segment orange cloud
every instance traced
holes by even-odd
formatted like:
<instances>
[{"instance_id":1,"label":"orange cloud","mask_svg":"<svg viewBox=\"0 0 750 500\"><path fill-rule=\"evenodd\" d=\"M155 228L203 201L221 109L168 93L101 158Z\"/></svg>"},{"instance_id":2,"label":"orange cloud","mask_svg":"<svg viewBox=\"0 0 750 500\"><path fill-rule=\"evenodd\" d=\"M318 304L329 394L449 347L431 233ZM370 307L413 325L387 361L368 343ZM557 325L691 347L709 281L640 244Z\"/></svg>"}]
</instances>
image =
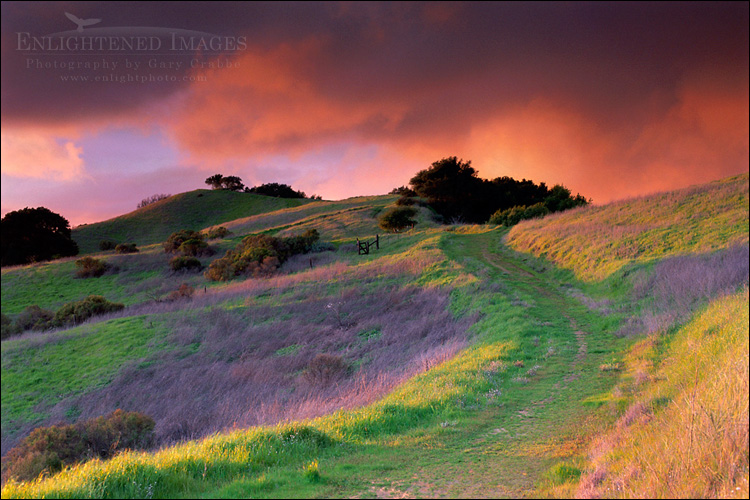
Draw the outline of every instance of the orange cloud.
<instances>
[{"instance_id":1,"label":"orange cloud","mask_svg":"<svg viewBox=\"0 0 750 500\"><path fill-rule=\"evenodd\" d=\"M211 163L214 158L219 164L228 159L282 152L290 154L299 153L333 138L340 138L359 128L373 122L385 127L397 125L405 110L403 105L396 103L385 105L381 102L343 102L324 94L316 85L312 75L319 71L314 64L325 44L320 39L309 39L296 44L284 44L270 51L252 50L233 60L238 67L226 69L209 69L195 72L206 79L195 84L183 95L181 108L170 118L170 130L179 143L206 162Z\"/></svg>"},{"instance_id":2,"label":"orange cloud","mask_svg":"<svg viewBox=\"0 0 750 500\"><path fill-rule=\"evenodd\" d=\"M16 177L21 177L69 181L80 178L84 173L83 149L70 140L59 140L54 136L45 131L30 129L4 129L0 135L3 174Z\"/></svg>"}]
</instances>

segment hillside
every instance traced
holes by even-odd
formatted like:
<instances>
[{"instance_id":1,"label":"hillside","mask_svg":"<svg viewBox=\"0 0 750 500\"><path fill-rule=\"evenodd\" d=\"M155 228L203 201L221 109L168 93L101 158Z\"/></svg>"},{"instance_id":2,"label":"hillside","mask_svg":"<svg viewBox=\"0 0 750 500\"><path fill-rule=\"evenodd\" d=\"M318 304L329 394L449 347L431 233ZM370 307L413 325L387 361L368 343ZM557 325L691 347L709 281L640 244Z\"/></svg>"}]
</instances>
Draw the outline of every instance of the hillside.
<instances>
[{"instance_id":1,"label":"hillside","mask_svg":"<svg viewBox=\"0 0 750 500\"><path fill-rule=\"evenodd\" d=\"M248 233L291 235L315 227L326 243L320 252L291 259L272 277L209 284L199 275L172 275L164 270L166 256L155 246L120 262L121 274L90 280L72 279L72 260L3 270L2 310L19 311L33 299L50 307L65 298L95 290L128 303L125 311L62 330L2 341L2 420L4 453L35 425L102 415L119 407L153 415L160 450L148 453L125 452L108 461L91 461L37 482L4 484L3 498L52 496L74 498L125 497L323 497L718 496L747 496L747 358L748 204L747 175L685 190L578 210L523 223L511 230L489 226L437 226L423 207L415 229L381 238L381 249L360 257L351 242L378 233L376 218L396 197L370 197L266 210L221 223L235 232L216 246L227 250ZM675 466L665 449L687 422L695 422L694 435L704 446L701 457L720 456L718 463L703 460L688 441L681 463L694 456L695 469L685 468L676 484L662 481ZM184 281L199 290L191 300L155 303L151 298L177 288ZM648 442L649 467L637 460L646 447ZM636 254L618 255L618 248L639 247ZM324 358L327 369L315 371Z\"/></svg>"},{"instance_id":2,"label":"hillside","mask_svg":"<svg viewBox=\"0 0 750 500\"><path fill-rule=\"evenodd\" d=\"M744 174L699 186L596 206L583 207L536 220L524 221L513 228L508 235L508 243L513 249L543 257L560 267L572 270L578 278L589 281L602 280L632 262L642 262L683 254L708 252L737 244L747 243L750 230L748 223L748 202L749 174Z\"/></svg>"},{"instance_id":3,"label":"hillside","mask_svg":"<svg viewBox=\"0 0 750 500\"><path fill-rule=\"evenodd\" d=\"M103 240L112 240L118 243L135 242L139 247L164 241L172 232L182 229L198 230L210 226L217 225L243 217L306 204L312 200L278 198L224 190L213 190L199 189L193 191L177 194L124 215L101 222L82 225L73 229L72 235L79 247L81 254L99 252L99 243Z\"/></svg>"}]
</instances>

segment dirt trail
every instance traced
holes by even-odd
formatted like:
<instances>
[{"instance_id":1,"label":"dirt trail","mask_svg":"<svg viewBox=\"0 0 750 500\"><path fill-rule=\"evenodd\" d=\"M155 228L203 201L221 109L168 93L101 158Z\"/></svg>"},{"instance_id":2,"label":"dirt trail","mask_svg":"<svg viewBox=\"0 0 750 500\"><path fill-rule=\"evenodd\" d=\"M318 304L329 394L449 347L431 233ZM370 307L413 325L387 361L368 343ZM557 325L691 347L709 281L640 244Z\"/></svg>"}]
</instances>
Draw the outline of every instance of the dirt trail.
<instances>
[{"instance_id":1,"label":"dirt trail","mask_svg":"<svg viewBox=\"0 0 750 500\"><path fill-rule=\"evenodd\" d=\"M477 430L464 435L466 440L459 444L441 443L448 448L458 447L466 457L462 464L446 464L447 469L441 471L439 467L423 467L409 480L393 480L388 486L374 485L369 493L379 498L436 498L440 497L481 498L524 497L535 494L535 486L549 467L549 459L557 453L564 453L581 445L580 441L574 440L559 445L560 431L555 425L549 428L549 417L543 417L548 405L556 405L570 397L571 386L579 379L588 354L587 333L566 310L572 302L571 298L561 290L550 286L543 276L526 269L501 253L492 252L490 247L497 239L480 237L475 240L481 247L476 249L483 263L508 275L502 280L514 281L527 291L544 298L545 307L566 318L577 349L556 383L550 385L544 396L514 409L511 415L505 407L483 409L474 419ZM540 429L540 418L548 418ZM535 447L542 447L538 452L533 451ZM520 386L512 390L525 390Z\"/></svg>"}]
</instances>

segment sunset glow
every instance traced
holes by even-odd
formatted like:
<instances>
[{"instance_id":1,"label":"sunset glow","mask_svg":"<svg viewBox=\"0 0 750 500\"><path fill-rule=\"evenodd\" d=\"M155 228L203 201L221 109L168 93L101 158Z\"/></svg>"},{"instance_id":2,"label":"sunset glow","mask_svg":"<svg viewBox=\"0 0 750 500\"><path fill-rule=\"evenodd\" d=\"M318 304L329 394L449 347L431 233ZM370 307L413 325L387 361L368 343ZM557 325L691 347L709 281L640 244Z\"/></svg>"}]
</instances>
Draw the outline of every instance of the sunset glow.
<instances>
[{"instance_id":1,"label":"sunset glow","mask_svg":"<svg viewBox=\"0 0 750 500\"><path fill-rule=\"evenodd\" d=\"M748 3L739 3L397 3L187 3L176 9L165 3L51 2L2 3L2 214L25 207L45 206L69 219L73 225L99 221L134 210L140 200L156 193L175 193L205 187L204 179L215 173L240 176L246 185L276 181L327 199L386 193L438 159L452 155L471 161L483 179L506 176L563 184L597 203L704 182L748 171ZM78 30L64 13L103 21ZM107 41L87 49L83 37ZM67 39L78 39L77 45L51 45Z\"/></svg>"}]
</instances>

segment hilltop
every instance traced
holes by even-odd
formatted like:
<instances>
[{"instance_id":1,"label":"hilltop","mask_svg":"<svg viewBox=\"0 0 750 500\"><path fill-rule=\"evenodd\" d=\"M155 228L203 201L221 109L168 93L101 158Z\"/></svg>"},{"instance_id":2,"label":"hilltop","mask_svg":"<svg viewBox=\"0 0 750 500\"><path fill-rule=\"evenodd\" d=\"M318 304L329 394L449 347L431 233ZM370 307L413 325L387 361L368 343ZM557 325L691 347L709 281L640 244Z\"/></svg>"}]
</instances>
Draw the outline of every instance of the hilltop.
<instances>
[{"instance_id":1,"label":"hilltop","mask_svg":"<svg viewBox=\"0 0 750 500\"><path fill-rule=\"evenodd\" d=\"M93 460L37 482L5 484L2 497L203 496L208 497L499 496L747 496L747 424L747 406L747 357L748 175L693 188L600 206L584 207L505 228L488 225L439 225L428 208L420 207L415 228L386 236L377 227L377 216L396 202L396 196L367 197L331 202L302 200L298 205L274 206L278 199L248 201L242 208L225 208L208 217L192 207L212 191L184 193L171 202L178 216L146 219L171 197L86 232L87 246L136 230L127 220L151 220L150 239L136 238L142 252L134 255L94 254L120 267L119 273L86 280L73 278L73 259L3 269L2 311L16 315L30 303L52 308L94 292L127 304L126 310L57 331L27 334L2 342L2 420L4 453L36 425L87 419L120 408L154 416L160 451L123 453L108 461ZM315 228L323 241L317 252L290 259L274 276L207 283L201 274L173 274L158 243L179 228L203 229L220 223L234 233L212 244L220 253L200 260L205 265L251 233L290 236ZM185 282L196 289L193 298L169 302L159 300ZM359 256L354 242L381 233L381 248ZM687 424L696 440L677 441Z\"/></svg>"},{"instance_id":2,"label":"hilltop","mask_svg":"<svg viewBox=\"0 0 750 500\"><path fill-rule=\"evenodd\" d=\"M307 199L278 198L226 190L215 190L200 189L174 195L123 215L101 222L77 226L72 232L72 236L78 245L81 254L99 252L99 242L108 239L121 243L134 242L143 246L164 241L173 232L185 228L197 230L252 215L276 211L285 208L303 205L312 201Z\"/></svg>"}]
</instances>

